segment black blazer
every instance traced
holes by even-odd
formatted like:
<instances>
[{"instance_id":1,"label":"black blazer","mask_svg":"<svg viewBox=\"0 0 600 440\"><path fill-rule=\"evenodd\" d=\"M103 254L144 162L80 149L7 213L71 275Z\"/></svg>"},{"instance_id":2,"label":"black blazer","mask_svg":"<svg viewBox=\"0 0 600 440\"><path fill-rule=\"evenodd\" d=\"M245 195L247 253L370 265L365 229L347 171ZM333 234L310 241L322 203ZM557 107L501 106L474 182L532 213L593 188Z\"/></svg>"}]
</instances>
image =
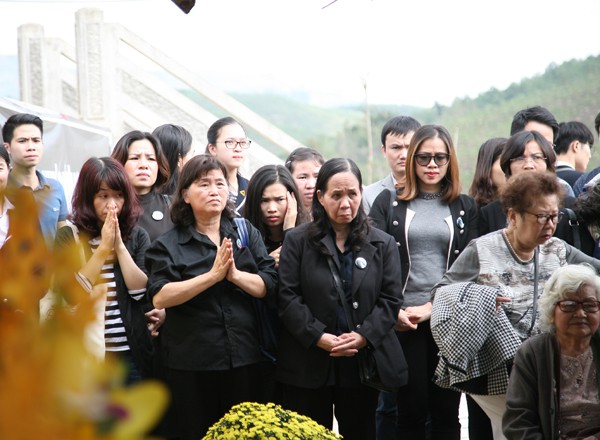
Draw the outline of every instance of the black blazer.
<instances>
[{"instance_id":1,"label":"black blazer","mask_svg":"<svg viewBox=\"0 0 600 440\"><path fill-rule=\"evenodd\" d=\"M373 203L369 215L374 222L376 227L392 235L395 239L399 250L402 268L402 283L405 287L410 271L410 253L406 236L406 221L408 206L408 202L393 198L390 190L384 190ZM471 240L479 236L478 221L478 213L474 199L467 195L461 195L450 204L453 228L452 235L452 242L448 252L447 262L448 269Z\"/></svg>"},{"instance_id":2,"label":"black blazer","mask_svg":"<svg viewBox=\"0 0 600 440\"><path fill-rule=\"evenodd\" d=\"M337 325L339 296L326 257L331 255L339 270L339 263L333 237L328 233L321 241L319 250L309 242L307 231L311 224L306 223L287 232L282 249L279 268L279 281L278 308L282 326L279 348L277 379L286 384L306 388L324 387L334 360L329 354L315 345L324 332L333 332ZM362 257L366 265L353 264L352 285L352 317L356 326L354 330L366 338L370 346L385 353L388 361L384 364L378 364L379 372L387 385L399 387L406 383L407 375L403 353L393 328L402 302L400 265L395 243L392 237L372 227L362 248L353 254L354 261Z\"/></svg>"}]
</instances>

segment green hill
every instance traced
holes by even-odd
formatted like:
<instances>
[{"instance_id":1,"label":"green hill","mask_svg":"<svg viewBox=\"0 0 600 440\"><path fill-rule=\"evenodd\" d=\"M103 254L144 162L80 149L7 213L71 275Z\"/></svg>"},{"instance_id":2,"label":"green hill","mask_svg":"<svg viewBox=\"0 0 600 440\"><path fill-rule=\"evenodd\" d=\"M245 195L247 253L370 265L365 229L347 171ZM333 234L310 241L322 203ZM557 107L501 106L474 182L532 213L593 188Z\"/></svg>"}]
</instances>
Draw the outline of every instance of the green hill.
<instances>
[{"instance_id":1,"label":"green hill","mask_svg":"<svg viewBox=\"0 0 600 440\"><path fill-rule=\"evenodd\" d=\"M374 150L373 171L373 181L382 177L389 171L379 151L381 130L385 122L394 115L403 114L413 116L423 123L433 123L443 125L449 129L457 146L464 192L466 192L471 181L479 147L488 138L508 135L513 115L520 109L540 104L552 111L558 121L578 120L584 122L593 130L593 121L600 108L597 98L600 94L600 55L581 60L572 60L559 65L550 65L543 74L513 84L504 90L491 89L475 98L456 99L451 106L436 105L431 108L420 108L401 106L370 106ZM319 149L326 157L341 156L351 157L360 165L366 179L366 166L368 153L364 107L320 108L282 96L258 94L232 94L235 98L301 142ZM223 112L196 96L191 96L218 116L224 116ZM594 153L589 168L600 165L600 154ZM268 148L269 143L250 132L249 134Z\"/></svg>"}]
</instances>

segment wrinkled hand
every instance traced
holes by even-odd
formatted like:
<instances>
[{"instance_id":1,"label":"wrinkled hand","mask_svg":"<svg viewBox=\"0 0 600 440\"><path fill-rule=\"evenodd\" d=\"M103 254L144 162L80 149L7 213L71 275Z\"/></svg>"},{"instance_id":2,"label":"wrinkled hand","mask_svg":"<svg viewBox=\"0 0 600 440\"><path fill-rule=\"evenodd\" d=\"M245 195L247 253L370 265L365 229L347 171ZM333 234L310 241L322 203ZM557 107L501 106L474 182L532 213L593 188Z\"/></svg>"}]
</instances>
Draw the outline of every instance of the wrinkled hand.
<instances>
[{"instance_id":1,"label":"wrinkled hand","mask_svg":"<svg viewBox=\"0 0 600 440\"><path fill-rule=\"evenodd\" d=\"M233 256L232 243L230 239L226 237L223 240L221 246L217 246L217 253L210 272L211 272L217 282L223 280L227 276L231 266L233 263Z\"/></svg>"},{"instance_id":2,"label":"wrinkled hand","mask_svg":"<svg viewBox=\"0 0 600 440\"><path fill-rule=\"evenodd\" d=\"M163 324L166 318L166 313L165 309L157 309L155 308L145 314L146 318L148 322L147 326L150 332L152 337L157 337L159 334L158 330Z\"/></svg>"},{"instance_id":3,"label":"wrinkled hand","mask_svg":"<svg viewBox=\"0 0 600 440\"><path fill-rule=\"evenodd\" d=\"M287 207L284 221L283 226L283 230L287 230L295 227L298 212L297 207L297 201L292 193L288 192L286 197L287 199Z\"/></svg>"},{"instance_id":4,"label":"wrinkled hand","mask_svg":"<svg viewBox=\"0 0 600 440\"><path fill-rule=\"evenodd\" d=\"M400 309L397 321L394 327L396 331L401 331L417 330L417 322L412 322L410 317L404 309ZM412 318L414 319L416 318L413 314Z\"/></svg>"},{"instance_id":5,"label":"wrinkled hand","mask_svg":"<svg viewBox=\"0 0 600 440\"><path fill-rule=\"evenodd\" d=\"M502 303L506 303L511 302L511 299L506 297L498 296L496 298L496 312L498 312L500 308Z\"/></svg>"},{"instance_id":6,"label":"wrinkled hand","mask_svg":"<svg viewBox=\"0 0 600 440\"><path fill-rule=\"evenodd\" d=\"M361 334L354 332L345 333L338 336L336 345L331 350L330 356L334 357L351 356L355 356L361 348L365 347L367 343L366 339Z\"/></svg>"},{"instance_id":7,"label":"wrinkled hand","mask_svg":"<svg viewBox=\"0 0 600 440\"><path fill-rule=\"evenodd\" d=\"M317 343L316 345L327 352L330 353L333 349L339 342L339 341L338 337L332 334L328 333L324 333L320 338Z\"/></svg>"},{"instance_id":8,"label":"wrinkled hand","mask_svg":"<svg viewBox=\"0 0 600 440\"><path fill-rule=\"evenodd\" d=\"M270 253L270 255L275 261L275 269L277 269L279 265L280 254L281 250L281 246L279 247Z\"/></svg>"}]
</instances>

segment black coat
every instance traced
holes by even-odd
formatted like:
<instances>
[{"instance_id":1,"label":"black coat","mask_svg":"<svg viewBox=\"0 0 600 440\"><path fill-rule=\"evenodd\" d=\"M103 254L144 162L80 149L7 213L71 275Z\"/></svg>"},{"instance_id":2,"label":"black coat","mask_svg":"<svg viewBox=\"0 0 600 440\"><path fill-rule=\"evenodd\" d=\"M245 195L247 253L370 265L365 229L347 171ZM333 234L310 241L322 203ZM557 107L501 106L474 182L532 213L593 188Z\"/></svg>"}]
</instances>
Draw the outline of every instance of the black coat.
<instances>
[{"instance_id":1,"label":"black coat","mask_svg":"<svg viewBox=\"0 0 600 440\"><path fill-rule=\"evenodd\" d=\"M410 271L410 252L406 235L406 223L408 207L408 202L393 199L390 190L384 190L373 203L369 215L377 227L393 236L399 249L402 267L402 283L405 287ZM449 205L451 211L453 230L451 231L452 242L448 250L447 261L447 268L449 268L469 242L479 236L478 221L478 213L475 202L470 196L461 195Z\"/></svg>"},{"instance_id":2,"label":"black coat","mask_svg":"<svg viewBox=\"0 0 600 440\"><path fill-rule=\"evenodd\" d=\"M307 230L311 224L304 224L289 231L286 235L282 249L279 270L280 282L278 298L279 316L283 326L280 340L277 379L283 383L304 388L317 388L325 385L334 359L316 345L322 334L337 328L339 298L326 257L330 254L339 270L338 256L333 237L328 233L321 241L319 250L308 241ZM354 330L366 338L370 346L385 353L387 357L387 363L378 365L380 375L391 386L401 386L407 382L406 366L400 345L393 329L402 302L400 265L395 243L389 235L372 228L360 250L353 253L353 259L363 258L367 264L361 269L357 263L352 266L352 317L356 326Z\"/></svg>"}]
</instances>

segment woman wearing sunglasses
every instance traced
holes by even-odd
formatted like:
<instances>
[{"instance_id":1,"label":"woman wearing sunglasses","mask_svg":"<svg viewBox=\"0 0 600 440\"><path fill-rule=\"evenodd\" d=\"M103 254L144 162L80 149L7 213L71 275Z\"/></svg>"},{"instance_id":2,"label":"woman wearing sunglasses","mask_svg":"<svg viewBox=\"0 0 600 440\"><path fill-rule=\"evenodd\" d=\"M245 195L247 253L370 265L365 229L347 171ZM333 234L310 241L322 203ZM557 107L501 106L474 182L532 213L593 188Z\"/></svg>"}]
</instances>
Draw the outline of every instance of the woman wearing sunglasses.
<instances>
[{"instance_id":1,"label":"woman wearing sunglasses","mask_svg":"<svg viewBox=\"0 0 600 440\"><path fill-rule=\"evenodd\" d=\"M370 214L377 227L394 236L398 246L401 258L404 305L399 314L396 328L398 337L404 350L409 370L409 383L398 392L397 438L425 439L427 420L430 419L431 439L460 439L460 425L458 417L460 393L439 387L431 381L437 364L438 349L432 338L429 323L431 308L430 292L472 238L478 237L476 204L472 198L461 194L457 157L451 137L446 128L436 125L425 125L417 130L412 139L407 153L405 186L395 197L387 190L382 192L373 203Z\"/></svg>"},{"instance_id":2,"label":"woman wearing sunglasses","mask_svg":"<svg viewBox=\"0 0 600 440\"><path fill-rule=\"evenodd\" d=\"M556 270L547 282L539 304L540 316L540 327L545 333L525 341L516 354L508 386L506 410L503 419L504 434L509 440L529 438L597 440L600 436L600 336L597 331L600 323L600 279L593 268L585 265L568 265Z\"/></svg>"}]
</instances>

